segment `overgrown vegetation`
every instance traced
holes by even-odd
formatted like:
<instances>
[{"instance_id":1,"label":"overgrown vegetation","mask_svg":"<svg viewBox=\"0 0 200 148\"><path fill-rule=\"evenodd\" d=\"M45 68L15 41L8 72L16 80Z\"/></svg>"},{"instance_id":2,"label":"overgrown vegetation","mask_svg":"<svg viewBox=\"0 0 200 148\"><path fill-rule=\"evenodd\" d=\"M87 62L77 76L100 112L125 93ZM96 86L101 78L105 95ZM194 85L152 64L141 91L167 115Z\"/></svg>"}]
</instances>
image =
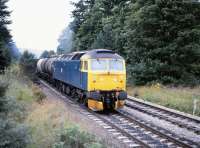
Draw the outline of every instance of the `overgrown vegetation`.
<instances>
[{"instance_id":1,"label":"overgrown vegetation","mask_svg":"<svg viewBox=\"0 0 200 148\"><path fill-rule=\"evenodd\" d=\"M8 90L10 86L10 83L7 82L5 78L5 74L4 76L0 75L0 147L15 148L24 147L28 144L30 139L27 126L23 124L23 120L25 116L25 112L24 114L25 109L23 105L18 102L14 96L8 94L7 88Z\"/></svg>"},{"instance_id":2,"label":"overgrown vegetation","mask_svg":"<svg viewBox=\"0 0 200 148\"><path fill-rule=\"evenodd\" d=\"M71 24L71 28L75 34L74 35L73 50L87 50L93 48L106 48L111 49L119 53L125 57L128 65L127 69L129 81L129 83L139 84L142 85L147 83L158 82L165 84L174 84L195 85L200 84L200 2L193 0L163 0L105 0L80 0L74 4L76 8L73 12L74 21Z\"/></svg>"},{"instance_id":3,"label":"overgrown vegetation","mask_svg":"<svg viewBox=\"0 0 200 148\"><path fill-rule=\"evenodd\" d=\"M21 70L18 65L12 65L9 69L5 70L3 75L2 73L0 76L0 147L14 148L25 147L31 143L31 139L32 139L29 125L25 123L25 121L29 113L32 103L37 102L35 101L41 102L44 100L45 96L37 87L33 85L33 84L28 77L24 75L24 74Z\"/></svg>"},{"instance_id":4,"label":"overgrown vegetation","mask_svg":"<svg viewBox=\"0 0 200 148\"><path fill-rule=\"evenodd\" d=\"M156 84L149 86L132 87L128 87L128 91L129 95L149 101L164 106L181 111L186 113L193 114L193 110L195 115L200 116L200 95L199 91L200 89L199 87L195 88L185 88L179 87L181 88L169 87L163 86L157 83L158 84ZM195 106L196 104L196 108L195 110Z\"/></svg>"},{"instance_id":5,"label":"overgrown vegetation","mask_svg":"<svg viewBox=\"0 0 200 148\"><path fill-rule=\"evenodd\" d=\"M54 144L54 148L103 148L103 146L95 140L94 136L89 134L85 132L81 132L79 128L77 127L71 127L73 128L68 128L64 129L59 137L59 142L57 142Z\"/></svg>"},{"instance_id":6,"label":"overgrown vegetation","mask_svg":"<svg viewBox=\"0 0 200 148\"><path fill-rule=\"evenodd\" d=\"M74 122L69 111L66 108L62 101L51 99L53 100L46 100L41 104L32 104L32 110L28 116L26 123L30 126L31 132L32 140L29 146L31 148L38 147L49 148L47 147L62 148L86 148L94 146L94 147L99 148L103 147L95 138L94 136L87 133L78 127L78 123L74 125Z\"/></svg>"}]
</instances>

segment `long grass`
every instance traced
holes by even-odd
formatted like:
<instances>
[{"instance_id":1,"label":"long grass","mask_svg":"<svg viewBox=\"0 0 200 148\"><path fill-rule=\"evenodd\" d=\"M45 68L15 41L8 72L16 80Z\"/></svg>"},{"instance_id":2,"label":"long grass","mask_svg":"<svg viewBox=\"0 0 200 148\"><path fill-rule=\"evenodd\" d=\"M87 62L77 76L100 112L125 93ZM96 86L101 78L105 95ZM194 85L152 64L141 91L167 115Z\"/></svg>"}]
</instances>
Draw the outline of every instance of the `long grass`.
<instances>
[{"instance_id":1,"label":"long grass","mask_svg":"<svg viewBox=\"0 0 200 148\"><path fill-rule=\"evenodd\" d=\"M159 84L156 84L151 86L131 87L129 86L127 90L129 95L134 96L141 99L148 101L167 107L181 111L186 113L193 114L194 112L194 115L200 116L200 87L193 88L177 87L169 87L163 86Z\"/></svg>"},{"instance_id":2,"label":"long grass","mask_svg":"<svg viewBox=\"0 0 200 148\"><path fill-rule=\"evenodd\" d=\"M29 148L33 148L38 147L46 148L53 147L58 148L68 146L66 147L71 147L79 145L87 147L88 144L95 145L100 148L102 147L102 145L96 141L94 137L86 132L82 131L77 124L73 124L75 123L69 120L70 116L66 109L65 105L62 102L54 100L46 100L41 104L33 104L32 108L33 108L28 117L25 123L31 127L32 138L32 142L29 146Z\"/></svg>"}]
</instances>

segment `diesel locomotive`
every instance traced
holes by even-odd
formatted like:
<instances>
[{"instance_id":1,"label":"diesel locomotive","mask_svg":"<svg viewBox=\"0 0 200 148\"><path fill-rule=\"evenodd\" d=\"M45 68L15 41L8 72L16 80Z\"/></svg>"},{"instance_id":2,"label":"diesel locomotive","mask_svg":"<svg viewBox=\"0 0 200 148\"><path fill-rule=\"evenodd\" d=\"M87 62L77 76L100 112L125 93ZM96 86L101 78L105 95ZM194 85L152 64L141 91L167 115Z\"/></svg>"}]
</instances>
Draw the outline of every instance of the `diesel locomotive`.
<instances>
[{"instance_id":1,"label":"diesel locomotive","mask_svg":"<svg viewBox=\"0 0 200 148\"><path fill-rule=\"evenodd\" d=\"M40 59L37 64L37 74L42 78L46 80L52 84L62 92L75 98L80 102L86 105L91 109L95 111L100 111L114 109L118 109L123 107L125 103L125 99L127 98L126 87L126 71L125 60L121 56L114 52L110 50L102 49L96 49L88 51L77 52L66 54L49 58Z\"/></svg>"}]
</instances>

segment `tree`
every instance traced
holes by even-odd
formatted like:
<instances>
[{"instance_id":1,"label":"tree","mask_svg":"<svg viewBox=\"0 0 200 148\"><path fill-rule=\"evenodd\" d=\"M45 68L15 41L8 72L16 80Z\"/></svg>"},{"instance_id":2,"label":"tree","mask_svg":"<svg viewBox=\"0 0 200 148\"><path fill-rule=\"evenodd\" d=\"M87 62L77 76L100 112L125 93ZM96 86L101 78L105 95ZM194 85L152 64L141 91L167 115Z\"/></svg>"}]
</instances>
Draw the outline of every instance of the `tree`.
<instances>
[{"instance_id":1,"label":"tree","mask_svg":"<svg viewBox=\"0 0 200 148\"><path fill-rule=\"evenodd\" d=\"M41 58L48 58L49 57L49 53L46 49L45 52L44 50L40 57Z\"/></svg>"},{"instance_id":2,"label":"tree","mask_svg":"<svg viewBox=\"0 0 200 148\"><path fill-rule=\"evenodd\" d=\"M21 70L27 75L32 78L33 77L34 77L36 66L37 61L34 54L31 53L26 50L22 55L20 59L20 62L19 62Z\"/></svg>"},{"instance_id":3,"label":"tree","mask_svg":"<svg viewBox=\"0 0 200 148\"><path fill-rule=\"evenodd\" d=\"M53 50L48 51L46 50L44 51L43 52L40 57L41 58L48 58L56 54L55 53Z\"/></svg>"},{"instance_id":4,"label":"tree","mask_svg":"<svg viewBox=\"0 0 200 148\"><path fill-rule=\"evenodd\" d=\"M19 49L16 45L15 42L11 41L10 42L9 44L10 54L12 61L18 61L20 57L20 53Z\"/></svg>"},{"instance_id":5,"label":"tree","mask_svg":"<svg viewBox=\"0 0 200 148\"><path fill-rule=\"evenodd\" d=\"M7 5L5 4L9 1L7 0L0 0L0 70L2 70L10 64L11 60L10 54L10 50L8 44L10 42L11 36L8 29L7 30L7 25L11 23L11 22L6 18L10 16L10 12L7 9Z\"/></svg>"},{"instance_id":6,"label":"tree","mask_svg":"<svg viewBox=\"0 0 200 148\"><path fill-rule=\"evenodd\" d=\"M74 33L71 29L69 25L65 30L64 29L58 40L59 44L57 48L57 53L59 54L68 53L72 51L72 45Z\"/></svg>"},{"instance_id":7,"label":"tree","mask_svg":"<svg viewBox=\"0 0 200 148\"><path fill-rule=\"evenodd\" d=\"M9 46L7 46L2 42L0 42L0 70L4 70L5 68L5 67L9 66L10 62L11 62L11 58L10 49L7 47Z\"/></svg>"},{"instance_id":8,"label":"tree","mask_svg":"<svg viewBox=\"0 0 200 148\"><path fill-rule=\"evenodd\" d=\"M128 30L127 38L128 40L126 51L127 49L127 55L130 55L130 60L133 77L135 78L136 82L142 84L153 81L159 81L163 83L193 83L191 84L199 83L200 77L199 78L200 68L200 61L199 59L200 53L200 4L189 0L168 1L164 1L160 0L154 1L155 0L148 1L142 0L144 1L137 1L132 7L132 12L129 20L126 21Z\"/></svg>"}]
</instances>

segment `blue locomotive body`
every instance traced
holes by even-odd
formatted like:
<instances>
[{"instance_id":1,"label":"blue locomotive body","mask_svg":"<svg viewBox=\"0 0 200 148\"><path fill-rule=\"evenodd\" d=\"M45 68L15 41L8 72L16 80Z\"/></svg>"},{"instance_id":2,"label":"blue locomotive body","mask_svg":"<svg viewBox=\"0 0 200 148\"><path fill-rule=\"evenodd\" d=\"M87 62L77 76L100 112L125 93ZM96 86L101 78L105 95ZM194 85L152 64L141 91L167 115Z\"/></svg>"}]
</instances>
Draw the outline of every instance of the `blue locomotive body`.
<instances>
[{"instance_id":1,"label":"blue locomotive body","mask_svg":"<svg viewBox=\"0 0 200 148\"><path fill-rule=\"evenodd\" d=\"M77 60L73 60L67 61L58 60L53 63L54 70L53 71L53 79L61 81L72 86L83 90L87 90L87 73L85 72L80 71L80 66L81 62Z\"/></svg>"},{"instance_id":2,"label":"blue locomotive body","mask_svg":"<svg viewBox=\"0 0 200 148\"><path fill-rule=\"evenodd\" d=\"M37 64L37 71L38 75L50 82L62 92L66 94L74 97L79 99L79 102L83 103L93 110L100 111L106 109L117 109L123 107L127 97L126 90L126 73L125 62L123 58L114 52L109 50L101 49L97 49L99 50L94 50L82 52L77 52L54 57L50 58L40 59Z\"/></svg>"}]
</instances>

